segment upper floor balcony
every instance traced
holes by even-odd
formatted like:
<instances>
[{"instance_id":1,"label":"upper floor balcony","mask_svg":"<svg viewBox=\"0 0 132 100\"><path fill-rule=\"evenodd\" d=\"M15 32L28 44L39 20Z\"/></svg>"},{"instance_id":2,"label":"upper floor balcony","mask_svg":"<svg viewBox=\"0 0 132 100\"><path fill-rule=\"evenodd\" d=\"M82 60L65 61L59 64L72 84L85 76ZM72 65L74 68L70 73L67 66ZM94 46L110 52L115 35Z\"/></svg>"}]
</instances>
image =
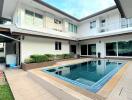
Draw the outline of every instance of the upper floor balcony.
<instances>
[{"instance_id":1,"label":"upper floor balcony","mask_svg":"<svg viewBox=\"0 0 132 100\"><path fill-rule=\"evenodd\" d=\"M114 21L109 23L97 24L99 25L95 27L97 28L93 28L95 29L93 30L88 29L90 30L86 30L86 27L84 30L82 34L80 30L80 32L77 36L77 39L80 40L89 39L102 37L114 35L118 35L127 33L131 33L132 31L132 18L130 19L121 19L117 21L117 20ZM86 31L88 32L85 32Z\"/></svg>"},{"instance_id":2,"label":"upper floor balcony","mask_svg":"<svg viewBox=\"0 0 132 100\"><path fill-rule=\"evenodd\" d=\"M115 23L108 24L104 23L101 23L99 28L98 29L99 34L100 33L104 33L112 31L121 30L125 29L132 28L132 18L128 19L122 18L119 22Z\"/></svg>"}]
</instances>

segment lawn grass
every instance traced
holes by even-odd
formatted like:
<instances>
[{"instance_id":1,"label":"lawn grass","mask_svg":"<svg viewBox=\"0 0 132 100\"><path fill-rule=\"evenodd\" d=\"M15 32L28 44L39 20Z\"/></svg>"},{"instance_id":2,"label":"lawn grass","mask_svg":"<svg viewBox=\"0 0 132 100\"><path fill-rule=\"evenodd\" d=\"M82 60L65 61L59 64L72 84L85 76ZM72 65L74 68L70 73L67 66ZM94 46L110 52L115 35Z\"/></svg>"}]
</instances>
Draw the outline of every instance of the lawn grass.
<instances>
[{"instance_id":1,"label":"lawn grass","mask_svg":"<svg viewBox=\"0 0 132 100\"><path fill-rule=\"evenodd\" d=\"M0 100L14 100L14 98L10 89L9 85L7 84L3 85L0 85Z\"/></svg>"}]
</instances>

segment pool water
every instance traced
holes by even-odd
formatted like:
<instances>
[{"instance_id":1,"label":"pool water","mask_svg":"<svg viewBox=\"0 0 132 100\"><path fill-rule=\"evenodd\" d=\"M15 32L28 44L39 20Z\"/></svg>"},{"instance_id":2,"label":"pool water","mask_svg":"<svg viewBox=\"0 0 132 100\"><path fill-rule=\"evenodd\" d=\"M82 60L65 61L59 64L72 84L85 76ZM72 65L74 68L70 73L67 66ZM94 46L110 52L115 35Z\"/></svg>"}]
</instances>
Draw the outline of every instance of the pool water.
<instances>
[{"instance_id":1,"label":"pool water","mask_svg":"<svg viewBox=\"0 0 132 100\"><path fill-rule=\"evenodd\" d=\"M82 88L89 90L93 92L96 92L101 89L101 88L122 66L126 63L122 61L100 60L93 60L91 61L85 62L77 64L64 66L61 66L53 68L44 68L43 71L48 73L54 76L63 80L71 83Z\"/></svg>"}]
</instances>

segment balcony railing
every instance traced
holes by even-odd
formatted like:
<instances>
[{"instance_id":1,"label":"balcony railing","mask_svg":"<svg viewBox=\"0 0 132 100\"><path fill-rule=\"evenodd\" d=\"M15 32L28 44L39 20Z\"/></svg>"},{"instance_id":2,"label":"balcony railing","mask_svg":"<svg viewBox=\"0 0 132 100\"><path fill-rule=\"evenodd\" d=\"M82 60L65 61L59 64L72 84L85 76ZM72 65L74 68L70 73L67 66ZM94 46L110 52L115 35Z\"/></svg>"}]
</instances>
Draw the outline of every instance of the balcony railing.
<instances>
[{"instance_id":1,"label":"balcony railing","mask_svg":"<svg viewBox=\"0 0 132 100\"><path fill-rule=\"evenodd\" d=\"M125 28L132 27L132 18L130 19L122 19L121 24L121 28Z\"/></svg>"},{"instance_id":2,"label":"balcony railing","mask_svg":"<svg viewBox=\"0 0 132 100\"><path fill-rule=\"evenodd\" d=\"M132 18L130 19L128 19L122 18L120 22L115 23L107 25L108 24L103 24L103 26L99 27L98 32L99 30L99 33L105 32L112 31L116 30L121 29L132 27Z\"/></svg>"}]
</instances>

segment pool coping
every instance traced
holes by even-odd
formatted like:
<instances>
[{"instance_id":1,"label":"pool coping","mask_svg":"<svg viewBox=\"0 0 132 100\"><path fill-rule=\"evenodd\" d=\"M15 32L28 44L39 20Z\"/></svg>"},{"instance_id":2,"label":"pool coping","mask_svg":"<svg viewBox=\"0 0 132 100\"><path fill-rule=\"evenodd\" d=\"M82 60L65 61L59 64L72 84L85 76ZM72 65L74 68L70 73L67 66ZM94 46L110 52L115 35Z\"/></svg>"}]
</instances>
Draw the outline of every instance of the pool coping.
<instances>
[{"instance_id":1,"label":"pool coping","mask_svg":"<svg viewBox=\"0 0 132 100\"><path fill-rule=\"evenodd\" d=\"M103 97L107 98L114 88L118 83L122 77L128 66L130 62L128 61L115 75L101 88L102 89L99 89L101 90L96 93Z\"/></svg>"},{"instance_id":2,"label":"pool coping","mask_svg":"<svg viewBox=\"0 0 132 100\"><path fill-rule=\"evenodd\" d=\"M89 91L83 89L79 87L65 81L50 75L41 71L43 68L35 69L28 71L31 73L33 73L38 76L44 79L45 80L47 80L50 84L51 82L54 86L56 83L57 82L59 84L64 85L60 88L61 87L57 87L63 90L68 93L69 91L64 90L65 87L70 88L71 93L73 93L73 91L76 92L80 93L79 94L92 99L95 100L105 100L112 91L117 84L121 78L127 67L129 63L129 60L115 75L111 78L112 79L108 81L97 93L93 93ZM57 67L58 65L54 66L50 66L50 68L53 67ZM81 99L82 96L81 96L77 99ZM55 84L53 84L54 82Z\"/></svg>"}]
</instances>

